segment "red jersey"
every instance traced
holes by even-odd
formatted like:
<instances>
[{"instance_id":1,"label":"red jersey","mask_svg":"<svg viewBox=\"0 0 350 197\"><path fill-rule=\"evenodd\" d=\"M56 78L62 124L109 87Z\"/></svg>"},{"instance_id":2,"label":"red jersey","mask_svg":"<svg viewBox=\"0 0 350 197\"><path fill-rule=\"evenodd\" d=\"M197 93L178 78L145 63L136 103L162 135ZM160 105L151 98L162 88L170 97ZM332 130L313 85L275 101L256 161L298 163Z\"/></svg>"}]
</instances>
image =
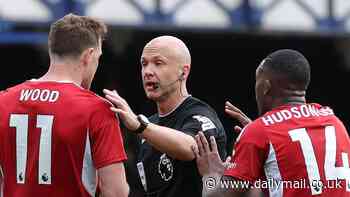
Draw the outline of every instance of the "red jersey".
<instances>
[{"instance_id":1,"label":"red jersey","mask_svg":"<svg viewBox=\"0 0 350 197\"><path fill-rule=\"evenodd\" d=\"M350 196L350 170L349 165L350 143L348 134L343 124L334 114L332 109L315 104L304 104L300 105L287 105L276 108L268 112L245 127L236 142L232 159L232 164L225 172L225 176L231 176L242 181L251 183L251 186L260 187L268 196L279 197L309 197L314 195L326 197L341 197Z\"/></svg>"},{"instance_id":2,"label":"red jersey","mask_svg":"<svg viewBox=\"0 0 350 197\"><path fill-rule=\"evenodd\" d=\"M94 196L97 188L96 169L115 163L127 160L124 148L118 120L115 114L109 109L111 105L107 101L91 92L72 83L28 81L0 93L0 166L2 170L4 179L4 196L19 197L39 196L62 197L81 197Z\"/></svg>"}]
</instances>

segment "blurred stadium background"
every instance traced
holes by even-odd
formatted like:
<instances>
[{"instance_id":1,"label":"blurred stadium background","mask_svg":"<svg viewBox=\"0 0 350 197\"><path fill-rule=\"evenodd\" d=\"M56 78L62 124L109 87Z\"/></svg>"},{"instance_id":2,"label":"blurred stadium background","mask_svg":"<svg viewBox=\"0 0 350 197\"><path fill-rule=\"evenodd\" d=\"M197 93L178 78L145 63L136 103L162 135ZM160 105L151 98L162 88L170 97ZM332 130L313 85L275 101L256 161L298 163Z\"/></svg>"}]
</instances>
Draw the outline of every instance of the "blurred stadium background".
<instances>
[{"instance_id":1,"label":"blurred stadium background","mask_svg":"<svg viewBox=\"0 0 350 197\"><path fill-rule=\"evenodd\" d=\"M35 78L45 73L49 63L47 51L47 36L50 22L68 13L93 16L102 19L110 26L109 38L104 42L104 53L100 62L100 68L95 78L92 89L101 96L103 88L117 89L122 96L126 98L136 113L143 113L149 115L155 112L155 107L152 102L147 101L142 88L139 59L144 45L151 39L157 36L166 34L176 36L186 42L192 54L192 70L188 84L190 93L212 105L217 111L223 122L229 137L228 150L231 151L232 142L237 135L230 133L236 122L228 119L223 112L225 100L229 100L253 118L257 117L254 90L255 68L265 56L276 49L287 48L299 50L310 60L312 71L312 79L307 97L309 101L331 106L349 129L350 111L346 103L350 100L350 96L346 93L349 85L350 63L350 0L344 0L0 0L0 46L1 66L0 89L1 90L31 78ZM130 160L132 163L135 138L127 134L126 139ZM137 175L130 169L131 174Z\"/></svg>"}]
</instances>

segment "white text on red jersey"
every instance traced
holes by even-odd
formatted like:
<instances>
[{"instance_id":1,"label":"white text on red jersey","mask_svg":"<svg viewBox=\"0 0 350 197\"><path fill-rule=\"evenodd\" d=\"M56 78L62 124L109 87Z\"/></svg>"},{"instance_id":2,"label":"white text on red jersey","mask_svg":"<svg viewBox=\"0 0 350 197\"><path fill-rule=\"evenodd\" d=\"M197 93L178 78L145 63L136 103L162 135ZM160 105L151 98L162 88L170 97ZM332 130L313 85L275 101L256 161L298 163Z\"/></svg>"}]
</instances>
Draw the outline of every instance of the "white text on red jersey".
<instances>
[{"instance_id":1,"label":"white text on red jersey","mask_svg":"<svg viewBox=\"0 0 350 197\"><path fill-rule=\"evenodd\" d=\"M55 90L41 89L23 89L22 91L21 89L21 94L19 100L22 101L26 101L30 100L33 101L50 102L54 102L58 100L59 96L59 91Z\"/></svg>"},{"instance_id":2,"label":"white text on red jersey","mask_svg":"<svg viewBox=\"0 0 350 197\"><path fill-rule=\"evenodd\" d=\"M318 109L314 105L310 105L304 104L305 105L296 106L289 108L291 109L286 109L278 111L268 115L263 116L261 119L263 122L265 126L267 126L273 124L278 123L294 118L298 119L301 118L324 116L334 115L332 108L326 107Z\"/></svg>"}]
</instances>

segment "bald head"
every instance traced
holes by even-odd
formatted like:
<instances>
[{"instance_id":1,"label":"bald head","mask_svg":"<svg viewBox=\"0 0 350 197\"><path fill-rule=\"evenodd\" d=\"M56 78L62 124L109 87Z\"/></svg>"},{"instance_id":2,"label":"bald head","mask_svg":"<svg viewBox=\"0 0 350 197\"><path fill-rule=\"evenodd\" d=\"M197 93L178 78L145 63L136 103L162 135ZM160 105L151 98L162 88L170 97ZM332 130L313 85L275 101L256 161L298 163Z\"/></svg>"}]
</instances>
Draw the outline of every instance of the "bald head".
<instances>
[{"instance_id":1,"label":"bald head","mask_svg":"<svg viewBox=\"0 0 350 197\"><path fill-rule=\"evenodd\" d=\"M161 49L164 55L184 65L190 65L191 63L191 56L189 50L183 41L173 36L161 36L153 39L149 42L148 42L144 48L144 52L146 51L151 52L158 49Z\"/></svg>"},{"instance_id":2,"label":"bald head","mask_svg":"<svg viewBox=\"0 0 350 197\"><path fill-rule=\"evenodd\" d=\"M172 36L161 36L153 39L145 45L141 57L141 70L144 87L147 97L157 102L164 101L169 98L172 97L179 99L184 97L184 95L188 95L186 87L186 82L190 72L191 57L188 49L184 42L177 38Z\"/></svg>"}]
</instances>

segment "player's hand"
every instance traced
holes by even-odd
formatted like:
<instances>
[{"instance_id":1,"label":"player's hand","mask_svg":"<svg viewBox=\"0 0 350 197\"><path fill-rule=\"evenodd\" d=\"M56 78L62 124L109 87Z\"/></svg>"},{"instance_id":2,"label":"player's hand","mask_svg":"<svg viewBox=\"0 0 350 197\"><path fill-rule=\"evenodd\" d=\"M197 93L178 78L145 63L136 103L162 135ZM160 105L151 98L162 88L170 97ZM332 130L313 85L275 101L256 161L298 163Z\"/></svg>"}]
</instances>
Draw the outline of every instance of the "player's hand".
<instances>
[{"instance_id":1,"label":"player's hand","mask_svg":"<svg viewBox=\"0 0 350 197\"><path fill-rule=\"evenodd\" d=\"M231 117L237 120L241 123L243 127L252 122L250 118L244 114L241 110L233 105L228 101L226 101L225 104L225 112ZM242 129L241 127L237 126L236 125L234 129L236 132L240 132Z\"/></svg>"},{"instance_id":2,"label":"player's hand","mask_svg":"<svg viewBox=\"0 0 350 197\"><path fill-rule=\"evenodd\" d=\"M219 155L216 142L214 136L210 136L210 147L207 140L202 131L194 137L198 146L192 146L192 149L196 157L196 161L199 172L202 176L204 176L221 177L229 163L230 158L227 159L226 162L222 162L222 161Z\"/></svg>"},{"instance_id":3,"label":"player's hand","mask_svg":"<svg viewBox=\"0 0 350 197\"><path fill-rule=\"evenodd\" d=\"M140 125L139 120L138 122L137 117L129 106L125 99L122 98L115 90L111 91L111 90L104 89L103 91L107 100L108 100L115 105L110 109L114 112L117 113L122 120L125 126L131 131L133 131L137 129Z\"/></svg>"}]
</instances>

